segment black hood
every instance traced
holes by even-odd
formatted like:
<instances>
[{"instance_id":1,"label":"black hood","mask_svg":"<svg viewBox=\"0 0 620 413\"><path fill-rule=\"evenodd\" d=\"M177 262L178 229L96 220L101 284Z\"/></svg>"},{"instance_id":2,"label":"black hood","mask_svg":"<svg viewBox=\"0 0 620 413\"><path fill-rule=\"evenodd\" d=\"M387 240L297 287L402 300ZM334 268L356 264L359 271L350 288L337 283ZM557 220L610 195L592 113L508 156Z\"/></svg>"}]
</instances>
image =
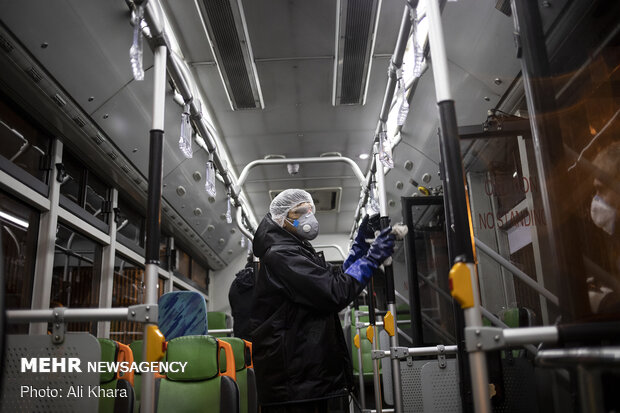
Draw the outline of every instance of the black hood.
<instances>
[{"instance_id":1,"label":"black hood","mask_svg":"<svg viewBox=\"0 0 620 413\"><path fill-rule=\"evenodd\" d=\"M305 245L302 241L294 235L289 232L276 223L271 217L269 212L263 219L259 225L254 235L253 244L253 252L255 256L262 258L267 250L274 245Z\"/></svg>"}]
</instances>

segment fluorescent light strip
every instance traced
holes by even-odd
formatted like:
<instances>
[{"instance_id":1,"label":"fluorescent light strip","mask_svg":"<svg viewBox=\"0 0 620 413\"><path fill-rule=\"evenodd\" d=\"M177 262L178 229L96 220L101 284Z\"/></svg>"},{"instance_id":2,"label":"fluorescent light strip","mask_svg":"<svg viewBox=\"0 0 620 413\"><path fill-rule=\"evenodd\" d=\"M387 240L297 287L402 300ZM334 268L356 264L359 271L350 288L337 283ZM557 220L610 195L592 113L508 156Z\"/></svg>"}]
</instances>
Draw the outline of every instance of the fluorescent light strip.
<instances>
[{"instance_id":1,"label":"fluorescent light strip","mask_svg":"<svg viewBox=\"0 0 620 413\"><path fill-rule=\"evenodd\" d=\"M17 225L26 229L30 228L29 227L29 223L12 215L6 213L2 211L0 211L0 218L2 218Z\"/></svg>"}]
</instances>

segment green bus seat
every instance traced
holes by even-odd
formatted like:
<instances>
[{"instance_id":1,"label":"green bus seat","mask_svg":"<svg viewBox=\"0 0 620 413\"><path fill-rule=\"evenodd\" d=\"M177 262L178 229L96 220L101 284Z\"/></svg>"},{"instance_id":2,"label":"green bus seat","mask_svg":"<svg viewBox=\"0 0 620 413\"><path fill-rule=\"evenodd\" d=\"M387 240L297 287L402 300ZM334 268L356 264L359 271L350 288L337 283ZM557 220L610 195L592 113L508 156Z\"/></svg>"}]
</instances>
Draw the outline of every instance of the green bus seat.
<instances>
[{"instance_id":1,"label":"green bus seat","mask_svg":"<svg viewBox=\"0 0 620 413\"><path fill-rule=\"evenodd\" d=\"M366 330L364 327L361 331L360 344L362 352L363 378L365 382L372 382L373 378L372 357L371 359L372 344L366 339ZM353 374L357 380L359 374L358 351L354 344L354 338L357 333L354 314L352 310L351 315L351 341L352 345L351 350L351 354L353 369ZM368 322L369 318L367 315L360 318L360 322ZM359 306L359 311L368 311L368 306Z\"/></svg>"},{"instance_id":2,"label":"green bus seat","mask_svg":"<svg viewBox=\"0 0 620 413\"><path fill-rule=\"evenodd\" d=\"M104 413L132 413L134 408L134 401L135 397L134 392L128 377L120 378L117 372L111 371L100 374L99 403L99 412ZM101 347L101 361L106 362L131 361L133 360L123 359L122 351L118 343L109 339L99 338L98 340ZM101 397L102 393L105 395L107 393L117 394L117 397Z\"/></svg>"},{"instance_id":3,"label":"green bus seat","mask_svg":"<svg viewBox=\"0 0 620 413\"><path fill-rule=\"evenodd\" d=\"M178 337L168 342L166 357L167 362L180 362L187 363L184 372L169 372L166 377L156 380L157 413L196 413L208 411L215 413L239 413L239 392L235 379L235 362L230 345L211 336L197 335ZM227 352L225 372L218 356L223 351Z\"/></svg>"},{"instance_id":4,"label":"green bus seat","mask_svg":"<svg viewBox=\"0 0 620 413\"><path fill-rule=\"evenodd\" d=\"M208 312L207 314L208 326L208 330L218 330L225 329L229 328L227 321L227 317L226 313L222 312ZM210 335L214 337L227 337L227 334L219 333L214 334L208 333Z\"/></svg>"},{"instance_id":5,"label":"green bus seat","mask_svg":"<svg viewBox=\"0 0 620 413\"><path fill-rule=\"evenodd\" d=\"M231 344L235 360L236 372L236 381L239 388L240 398L240 413L258 413L256 382L254 371L252 367L251 350L251 343L236 337L229 337L220 339Z\"/></svg>"},{"instance_id":6,"label":"green bus seat","mask_svg":"<svg viewBox=\"0 0 620 413\"><path fill-rule=\"evenodd\" d=\"M134 376L134 390L135 396L134 413L139 413L140 409L141 383L141 373L137 370ZM134 340L129 346L132 351L135 363L142 363L143 340Z\"/></svg>"}]
</instances>

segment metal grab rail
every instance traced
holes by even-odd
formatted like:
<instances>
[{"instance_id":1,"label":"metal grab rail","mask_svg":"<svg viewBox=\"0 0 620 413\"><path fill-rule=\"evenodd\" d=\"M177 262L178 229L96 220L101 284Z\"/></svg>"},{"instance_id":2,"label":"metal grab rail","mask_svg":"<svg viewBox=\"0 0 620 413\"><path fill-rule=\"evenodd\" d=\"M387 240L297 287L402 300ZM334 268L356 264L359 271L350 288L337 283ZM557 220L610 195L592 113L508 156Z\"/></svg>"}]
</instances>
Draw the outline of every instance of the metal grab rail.
<instances>
[{"instance_id":1,"label":"metal grab rail","mask_svg":"<svg viewBox=\"0 0 620 413\"><path fill-rule=\"evenodd\" d=\"M475 245L482 251L498 263L503 266L525 283L557 306L559 305L559 301L558 297L545 288L541 286L524 272L517 267L511 262L499 254L479 239L475 237Z\"/></svg>"},{"instance_id":2,"label":"metal grab rail","mask_svg":"<svg viewBox=\"0 0 620 413\"><path fill-rule=\"evenodd\" d=\"M250 170L257 166L264 165L300 164L301 163L319 163L340 162L349 164L357 178L362 186L366 183L366 178L355 161L347 157L337 156L327 156L323 157L290 158L274 159L261 159L255 160L246 165L242 171L237 181L237 187L241 187L247 178Z\"/></svg>"},{"instance_id":3,"label":"metal grab rail","mask_svg":"<svg viewBox=\"0 0 620 413\"><path fill-rule=\"evenodd\" d=\"M261 159L255 160L246 165L242 171L232 192L235 193L241 193L241 189L247 178L251 169L257 166L264 165L273 165L309 163L319 163L340 162L348 164L352 169L363 190L367 183L367 179L363 174L356 162L349 158L340 156L330 156L328 157L287 158L279 159ZM249 239L253 242L253 234L245 228L243 224L241 208L237 208L236 219L237 225L241 232Z\"/></svg>"},{"instance_id":4,"label":"metal grab rail","mask_svg":"<svg viewBox=\"0 0 620 413\"><path fill-rule=\"evenodd\" d=\"M129 308L85 308L79 309L62 307L57 309L15 310L6 310L6 319L8 323L52 322L61 316L64 322L97 321L127 320L130 316L130 311L136 311ZM155 304L153 313L157 316L157 306Z\"/></svg>"},{"instance_id":5,"label":"metal grab rail","mask_svg":"<svg viewBox=\"0 0 620 413\"><path fill-rule=\"evenodd\" d=\"M341 256L343 260L344 261L347 257L341 247L335 244L316 244L318 245L313 245L313 248L317 249L321 249L330 248L336 249Z\"/></svg>"},{"instance_id":6,"label":"metal grab rail","mask_svg":"<svg viewBox=\"0 0 620 413\"><path fill-rule=\"evenodd\" d=\"M606 347L602 348L582 348L560 349L541 350L535 359L535 363L539 366L543 367L556 368L573 366L578 365L601 366L620 365L620 347Z\"/></svg>"}]
</instances>

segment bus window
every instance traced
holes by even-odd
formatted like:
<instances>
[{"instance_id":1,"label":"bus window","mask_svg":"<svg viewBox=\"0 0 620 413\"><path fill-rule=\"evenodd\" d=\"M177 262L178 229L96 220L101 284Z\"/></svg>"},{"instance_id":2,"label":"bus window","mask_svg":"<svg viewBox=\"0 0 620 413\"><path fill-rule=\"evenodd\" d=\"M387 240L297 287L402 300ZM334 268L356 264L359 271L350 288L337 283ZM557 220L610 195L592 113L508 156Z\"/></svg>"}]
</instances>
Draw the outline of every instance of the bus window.
<instances>
[{"instance_id":1,"label":"bus window","mask_svg":"<svg viewBox=\"0 0 620 413\"><path fill-rule=\"evenodd\" d=\"M102 246L67 227L59 223L57 230L53 268L53 272L50 307L91 308L98 307L99 299L100 275ZM69 323L68 331L88 331L96 334L96 323L92 322Z\"/></svg>"},{"instance_id":2,"label":"bus window","mask_svg":"<svg viewBox=\"0 0 620 413\"><path fill-rule=\"evenodd\" d=\"M32 290L37 242L39 212L0 190L0 229L2 236L2 253L4 265L5 291L6 308L10 309L25 308L30 308L31 304ZM26 325L14 325L9 325L10 332L27 332L28 328Z\"/></svg>"},{"instance_id":3,"label":"bus window","mask_svg":"<svg viewBox=\"0 0 620 413\"><path fill-rule=\"evenodd\" d=\"M52 139L48 134L26 115L17 109L15 104L0 94L0 143L0 158L8 163L12 163L45 184L47 184L48 176L48 169L42 162L43 158L49 155Z\"/></svg>"},{"instance_id":4,"label":"bus window","mask_svg":"<svg viewBox=\"0 0 620 413\"><path fill-rule=\"evenodd\" d=\"M107 214L103 213L103 204L108 198L108 191L109 187L105 184L91 171L87 168L68 150L64 148L63 153L63 164L66 175L61 185L60 191L62 195L85 210L90 214L100 220L107 223Z\"/></svg>"},{"instance_id":5,"label":"bus window","mask_svg":"<svg viewBox=\"0 0 620 413\"><path fill-rule=\"evenodd\" d=\"M139 265L117 254L115 260L113 290L113 298L112 307L126 307L144 303L145 294L144 285L144 269ZM143 331L143 324L130 321L111 321L110 339L128 344L136 340L142 339ZM158 282L158 297L164 293L165 280L159 277Z\"/></svg>"},{"instance_id":6,"label":"bus window","mask_svg":"<svg viewBox=\"0 0 620 413\"><path fill-rule=\"evenodd\" d=\"M130 202L123 197L119 196L118 201L118 212L116 212L115 218L117 221L117 239L127 246L135 250L135 247L144 248L145 234L145 218L136 210L132 207Z\"/></svg>"}]
</instances>

